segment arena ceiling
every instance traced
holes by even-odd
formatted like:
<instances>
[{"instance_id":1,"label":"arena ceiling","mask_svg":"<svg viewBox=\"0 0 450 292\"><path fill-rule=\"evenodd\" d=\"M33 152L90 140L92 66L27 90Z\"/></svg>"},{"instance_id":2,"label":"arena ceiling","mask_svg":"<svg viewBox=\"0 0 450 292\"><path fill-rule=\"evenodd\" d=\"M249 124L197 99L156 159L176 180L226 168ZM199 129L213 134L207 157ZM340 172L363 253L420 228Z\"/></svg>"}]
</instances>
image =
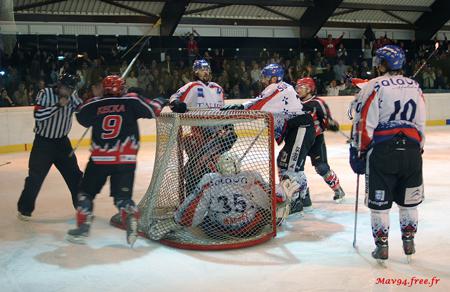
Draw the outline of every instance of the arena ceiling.
<instances>
[{"instance_id":1,"label":"arena ceiling","mask_svg":"<svg viewBox=\"0 0 450 292\"><path fill-rule=\"evenodd\" d=\"M170 0L164 1L136 0L13 0L15 21L76 22L146 23L153 23L162 18L161 35L172 35L178 23L189 24L247 25L282 26L301 26L301 37L313 37L322 26L349 27L364 27L370 24L374 27L382 28L405 29L415 30L417 39L429 39L450 20L450 1L446 0L293 0L189 0Z\"/></svg>"}]
</instances>

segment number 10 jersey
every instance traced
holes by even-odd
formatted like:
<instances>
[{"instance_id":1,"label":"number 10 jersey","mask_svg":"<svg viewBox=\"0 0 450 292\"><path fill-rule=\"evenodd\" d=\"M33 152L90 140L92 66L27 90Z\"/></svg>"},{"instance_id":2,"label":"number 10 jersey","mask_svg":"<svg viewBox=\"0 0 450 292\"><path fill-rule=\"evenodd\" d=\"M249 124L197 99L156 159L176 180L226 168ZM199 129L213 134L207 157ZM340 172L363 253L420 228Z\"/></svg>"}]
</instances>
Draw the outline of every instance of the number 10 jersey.
<instances>
[{"instance_id":1,"label":"number 10 jersey","mask_svg":"<svg viewBox=\"0 0 450 292\"><path fill-rule=\"evenodd\" d=\"M374 144L389 140L395 136L401 134L418 143L423 147L425 137L424 133L426 117L426 112L424 96L417 82L407 77L400 75L394 75L387 74L373 79L366 83L356 98L355 119L353 125L352 136L355 144L361 152L365 152Z\"/></svg>"}]
</instances>

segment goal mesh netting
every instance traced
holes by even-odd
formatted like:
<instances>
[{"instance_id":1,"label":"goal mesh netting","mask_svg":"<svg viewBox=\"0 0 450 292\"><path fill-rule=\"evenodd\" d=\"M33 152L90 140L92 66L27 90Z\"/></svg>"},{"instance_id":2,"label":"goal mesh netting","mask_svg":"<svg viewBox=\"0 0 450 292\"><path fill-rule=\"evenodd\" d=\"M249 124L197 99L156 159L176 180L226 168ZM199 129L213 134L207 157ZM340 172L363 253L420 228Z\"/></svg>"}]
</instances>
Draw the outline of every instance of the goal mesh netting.
<instances>
[{"instance_id":1,"label":"goal mesh netting","mask_svg":"<svg viewBox=\"0 0 450 292\"><path fill-rule=\"evenodd\" d=\"M157 144L153 174L149 188L139 204L141 215L139 230L142 235L169 245L181 248L210 250L238 248L254 245L274 237L276 232L275 224L274 159L273 119L271 114L258 111L204 111L190 111L184 114L164 113L157 119Z\"/></svg>"}]
</instances>

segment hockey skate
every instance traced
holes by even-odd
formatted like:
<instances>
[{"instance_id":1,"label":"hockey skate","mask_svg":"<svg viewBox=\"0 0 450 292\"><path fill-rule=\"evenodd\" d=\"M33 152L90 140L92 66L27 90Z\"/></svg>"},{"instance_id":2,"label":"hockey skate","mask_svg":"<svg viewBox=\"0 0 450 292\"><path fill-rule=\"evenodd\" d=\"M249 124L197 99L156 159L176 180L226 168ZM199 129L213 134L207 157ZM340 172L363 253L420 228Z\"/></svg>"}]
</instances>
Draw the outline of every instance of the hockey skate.
<instances>
[{"instance_id":1,"label":"hockey skate","mask_svg":"<svg viewBox=\"0 0 450 292\"><path fill-rule=\"evenodd\" d=\"M413 233L409 232L407 232L402 235L403 247L404 252L407 258L407 262L410 263L412 260L412 256L415 252L414 236Z\"/></svg>"},{"instance_id":2,"label":"hockey skate","mask_svg":"<svg viewBox=\"0 0 450 292\"><path fill-rule=\"evenodd\" d=\"M85 241L89 234L90 227L91 223L91 218L85 222L80 224L77 228L69 230L66 236L66 240L72 243L79 244L83 244L87 243Z\"/></svg>"},{"instance_id":3,"label":"hockey skate","mask_svg":"<svg viewBox=\"0 0 450 292\"><path fill-rule=\"evenodd\" d=\"M25 215L19 212L17 214L17 218L22 221L29 221L31 220L31 216Z\"/></svg>"},{"instance_id":4,"label":"hockey skate","mask_svg":"<svg viewBox=\"0 0 450 292\"><path fill-rule=\"evenodd\" d=\"M122 208L120 211L122 219L123 220L121 221L126 223L126 236L127 242L130 246L132 248L138 237L138 222L140 215L140 213L136 206L129 206L126 208Z\"/></svg>"},{"instance_id":5,"label":"hockey skate","mask_svg":"<svg viewBox=\"0 0 450 292\"><path fill-rule=\"evenodd\" d=\"M334 191L335 193L333 199L336 203L340 203L344 200L345 194L345 193L342 188L343 187L339 187L338 189Z\"/></svg>"},{"instance_id":6,"label":"hockey skate","mask_svg":"<svg viewBox=\"0 0 450 292\"><path fill-rule=\"evenodd\" d=\"M378 238L376 243L376 247L374 251L372 253L372 257L377 260L378 264L379 264L384 267L385 267L385 262L388 258L388 251L389 247L388 246L388 242L387 238Z\"/></svg>"}]
</instances>

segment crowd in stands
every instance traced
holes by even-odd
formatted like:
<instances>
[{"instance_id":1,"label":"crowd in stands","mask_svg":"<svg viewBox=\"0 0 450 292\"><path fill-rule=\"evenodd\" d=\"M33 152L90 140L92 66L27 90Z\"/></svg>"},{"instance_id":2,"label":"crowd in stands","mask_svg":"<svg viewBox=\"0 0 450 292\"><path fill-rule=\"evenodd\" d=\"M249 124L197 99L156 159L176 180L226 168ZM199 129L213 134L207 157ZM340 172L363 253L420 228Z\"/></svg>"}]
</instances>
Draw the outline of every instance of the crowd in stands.
<instances>
[{"instance_id":1,"label":"crowd in stands","mask_svg":"<svg viewBox=\"0 0 450 292\"><path fill-rule=\"evenodd\" d=\"M317 39L317 49L299 52L285 56L277 52L264 49L256 50L252 58L243 58L227 55L224 49L204 49L195 39L196 35L192 34L188 38L186 49L180 52L183 56L172 59L170 55L165 54L163 61L140 59L126 78L127 87L141 87L147 96L152 97L162 96L168 97L184 84L192 80L191 62L196 58L204 58L210 62L213 74L213 80L223 86L227 99L248 98L258 95L262 89L259 81L261 69L268 63L281 63L285 69L285 81L292 84L299 78L310 76L316 79L318 84L318 95L344 95L353 94L355 89L351 87L350 77L369 78L376 77L376 70L372 67L374 51L381 46L388 44L396 44L404 48L407 55L407 63L404 69L404 76L411 76L434 49L434 42L417 43L413 41L406 46L403 42L392 40L384 36L371 42L363 41L363 48L346 48L342 40L343 35L335 39L330 35L325 39ZM99 56L92 58L86 53L77 53L61 52L57 55L53 52L42 50L31 52L16 48L10 56L3 54L0 60L0 106L22 106L33 105L37 92L44 87L54 84L62 72L72 69L79 77L79 94L84 98L88 97L90 85L96 83L104 76L115 73L120 75L127 67L128 61L120 62L119 53L116 48L107 56ZM417 75L416 79L424 89L443 90L449 89L450 62L449 45L447 40L440 42L439 51L429 64Z\"/></svg>"}]
</instances>

